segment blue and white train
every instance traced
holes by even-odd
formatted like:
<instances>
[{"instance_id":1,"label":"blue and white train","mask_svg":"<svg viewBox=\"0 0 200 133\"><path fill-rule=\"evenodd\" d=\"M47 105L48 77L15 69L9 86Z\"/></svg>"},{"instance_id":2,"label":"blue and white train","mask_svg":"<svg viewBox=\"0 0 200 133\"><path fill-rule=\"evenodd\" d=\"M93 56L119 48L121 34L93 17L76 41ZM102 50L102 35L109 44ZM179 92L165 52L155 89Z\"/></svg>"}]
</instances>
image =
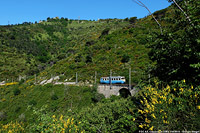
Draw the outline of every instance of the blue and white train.
<instances>
[{"instance_id":1,"label":"blue and white train","mask_svg":"<svg viewBox=\"0 0 200 133\"><path fill-rule=\"evenodd\" d=\"M125 82L126 81L124 76L113 76L109 77L101 77L100 79L100 83L105 84L110 84L110 82L113 84L124 84Z\"/></svg>"}]
</instances>

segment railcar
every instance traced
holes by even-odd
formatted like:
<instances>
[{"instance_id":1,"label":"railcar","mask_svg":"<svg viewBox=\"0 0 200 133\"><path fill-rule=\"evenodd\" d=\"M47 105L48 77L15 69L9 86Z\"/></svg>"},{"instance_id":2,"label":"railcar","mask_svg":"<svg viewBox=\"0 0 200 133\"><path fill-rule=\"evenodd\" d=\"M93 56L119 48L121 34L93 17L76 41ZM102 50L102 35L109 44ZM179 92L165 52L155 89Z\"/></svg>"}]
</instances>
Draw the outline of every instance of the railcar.
<instances>
[{"instance_id":1,"label":"railcar","mask_svg":"<svg viewBox=\"0 0 200 133\"><path fill-rule=\"evenodd\" d=\"M100 79L100 83L103 84L110 84L110 82L113 84L124 84L125 82L126 81L124 76L113 76L109 77L101 77Z\"/></svg>"}]
</instances>

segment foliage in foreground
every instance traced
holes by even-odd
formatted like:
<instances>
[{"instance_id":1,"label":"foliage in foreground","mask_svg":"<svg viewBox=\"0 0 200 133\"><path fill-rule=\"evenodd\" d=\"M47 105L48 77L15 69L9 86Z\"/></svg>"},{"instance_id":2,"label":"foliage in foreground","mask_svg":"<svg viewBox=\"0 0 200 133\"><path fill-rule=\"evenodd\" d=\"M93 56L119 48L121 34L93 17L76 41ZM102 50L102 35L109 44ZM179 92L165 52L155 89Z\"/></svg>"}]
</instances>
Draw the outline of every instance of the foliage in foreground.
<instances>
[{"instance_id":1,"label":"foliage in foreground","mask_svg":"<svg viewBox=\"0 0 200 133\"><path fill-rule=\"evenodd\" d=\"M55 112L49 112L47 106L43 106L42 108L35 108L33 105L29 106L29 110L33 110L32 118L33 116L35 121L29 122L25 122L25 124L20 123L16 122L17 126L13 126L12 122L1 126L1 131L10 131L8 130L16 131L16 130L20 131L24 130L28 132L136 132L139 130L152 130L156 131L161 130L161 131L168 130L168 131L173 130L181 131L183 130L188 131L195 130L199 130L200 108L200 87L187 86L184 80L180 82L174 82L174 84L170 86L162 87L159 83L155 82L154 86L147 86L143 87L135 97L130 97L126 99L117 96L113 96L108 99L104 99L96 104L83 108L78 112L71 110L66 111L59 114L55 114Z\"/></svg>"},{"instance_id":2,"label":"foliage in foreground","mask_svg":"<svg viewBox=\"0 0 200 133\"><path fill-rule=\"evenodd\" d=\"M185 83L185 80L184 80L180 82L176 82L173 86L159 87L158 83L155 84L155 87L149 86L145 87L140 91L137 99L140 104L138 106L138 111L140 115L136 120L137 124L138 122L138 127L142 130L157 130L155 131L162 130L169 130L167 131L174 130L181 130L179 131L185 130L189 131L194 130L199 130L200 121L200 87L187 86Z\"/></svg>"},{"instance_id":3,"label":"foliage in foreground","mask_svg":"<svg viewBox=\"0 0 200 133\"><path fill-rule=\"evenodd\" d=\"M169 22L174 23L173 27L168 28L167 32L165 31L163 35L159 34L154 36L150 45L151 50L149 53L149 58L154 62L156 62L156 66L152 67L151 73L158 78L163 81L167 83L177 80L181 81L182 79L186 79L187 82L194 85L199 84L200 74L200 18L200 0L185 0L178 3L183 9L188 16L189 17L185 17L182 11L174 4L172 10L171 14L173 14L175 19L169 19Z\"/></svg>"},{"instance_id":4,"label":"foliage in foreground","mask_svg":"<svg viewBox=\"0 0 200 133\"><path fill-rule=\"evenodd\" d=\"M49 112L54 113L54 115L63 114L67 111L70 110L77 111L77 112L82 108L90 105L99 101L104 98L102 95L98 94L94 87L80 86L73 86L55 85L51 84L41 85L35 85L31 82L27 82L23 84L12 85L8 85L0 86L0 124L5 124L12 121L25 121L29 123L31 123L34 121L34 117L32 116L33 110L27 110L27 107L30 106L40 109L43 105L48 105L47 110Z\"/></svg>"},{"instance_id":5,"label":"foliage in foreground","mask_svg":"<svg viewBox=\"0 0 200 133\"><path fill-rule=\"evenodd\" d=\"M76 133L79 132L83 132L74 122L74 118L66 117L65 117L62 115L59 116L61 117L56 117L56 115L52 115L46 110L47 108L47 106L44 106L40 109L34 109L33 114L37 119L32 125L31 123L27 129L27 131L32 132L58 132L65 133L72 132ZM80 123L81 122L77 123L80 124Z\"/></svg>"},{"instance_id":6,"label":"foliage in foreground","mask_svg":"<svg viewBox=\"0 0 200 133\"><path fill-rule=\"evenodd\" d=\"M15 121L17 122L11 122L7 124L3 125L1 123L0 128L0 132L14 133L19 132L24 132L24 127L23 123L19 122Z\"/></svg>"},{"instance_id":7,"label":"foliage in foreground","mask_svg":"<svg viewBox=\"0 0 200 133\"><path fill-rule=\"evenodd\" d=\"M131 133L136 131L137 129L136 123L132 120L135 119L135 113L137 113L135 106L132 102L130 98L126 99L115 96L114 96L109 99L105 99L105 100L97 104L87 108L84 108L80 113L76 114L76 115L75 119L79 120L81 123L80 127L81 126L85 131L92 132L129 132Z\"/></svg>"}]
</instances>

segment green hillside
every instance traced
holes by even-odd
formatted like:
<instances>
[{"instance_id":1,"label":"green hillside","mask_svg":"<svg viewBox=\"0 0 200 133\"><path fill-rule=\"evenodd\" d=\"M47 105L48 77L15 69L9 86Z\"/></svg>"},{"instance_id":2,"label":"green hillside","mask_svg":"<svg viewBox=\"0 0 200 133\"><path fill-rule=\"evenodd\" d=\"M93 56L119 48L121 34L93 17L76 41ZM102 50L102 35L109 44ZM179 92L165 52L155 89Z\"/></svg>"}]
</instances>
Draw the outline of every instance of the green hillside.
<instances>
[{"instance_id":1,"label":"green hillside","mask_svg":"<svg viewBox=\"0 0 200 133\"><path fill-rule=\"evenodd\" d=\"M37 74L49 66L53 65L56 62L77 53L79 53L81 46L85 45L88 41L95 40L99 38L103 30L108 29L110 33L117 30L129 25L129 22L117 19L113 19L94 21L89 21L83 20L81 21L64 19L64 18L60 19L56 18L56 19L47 18L47 20L39 23L32 24L27 22L20 25L1 26L0 28L1 34L0 38L1 46L1 50L10 52L6 49L15 49L15 53L26 56L24 57L24 61L19 68L23 71L10 73L9 74L4 71L4 64L1 65L1 78L5 77L5 76L17 78L20 75L30 75ZM5 59L9 55L1 54L1 58ZM9 56L11 62L15 59L15 55L14 57ZM6 65L7 69L11 69L9 68L13 66ZM14 61L11 65L17 66Z\"/></svg>"},{"instance_id":2,"label":"green hillside","mask_svg":"<svg viewBox=\"0 0 200 133\"><path fill-rule=\"evenodd\" d=\"M200 75L200 16L199 12L200 1L186 0L180 0L163 10L157 11L153 14L161 26L160 28L151 15L140 19L134 17L123 19L107 19L95 21L81 20L71 20L64 18L49 18L38 23L25 23L17 25L0 26L0 82L5 81L6 83L0 86L0 132L127 132L152 131L198 131L200 123L200 87L199 83ZM136 85L137 93L133 96L126 97L120 96L113 96L105 99L103 95L98 93L96 84L94 84L96 75L98 83L101 76L116 75L125 76L128 84L129 80L129 70L131 67L131 84ZM73 85L56 85L53 83L41 84L41 82L59 75L58 82L68 81L75 82L77 72L79 84ZM21 81L15 82L20 75L23 79Z\"/></svg>"},{"instance_id":3,"label":"green hillside","mask_svg":"<svg viewBox=\"0 0 200 133\"><path fill-rule=\"evenodd\" d=\"M49 78L53 76L62 76L61 80L69 79L74 82L75 78L75 73L78 73L80 81L93 83L95 71L97 72L97 78L109 75L111 70L114 75L121 75L126 77L128 82L128 73L129 68L132 68L132 83L137 83L146 77L145 72L149 71L152 63L149 59L148 54L149 50L146 46L149 44L149 40L153 33L159 33L159 28L155 21L149 16L142 19L138 19L135 17L123 19L101 19L97 21L79 20L72 20L65 18L49 18L45 21L41 21L34 24L26 22L22 24L16 25L1 26L0 29L1 33L0 38L1 47L2 51L6 51L11 53L10 56L7 54L1 54L0 56L3 62L0 67L1 80L5 80L6 78L10 81L14 79L16 81L19 76L29 77L37 74L39 77L44 76ZM166 18L171 17L171 10L164 9L154 13L162 25L167 28L171 26ZM15 53L19 55L20 59L16 58L11 50L8 49L14 49ZM9 61L6 60L7 57Z\"/></svg>"}]
</instances>

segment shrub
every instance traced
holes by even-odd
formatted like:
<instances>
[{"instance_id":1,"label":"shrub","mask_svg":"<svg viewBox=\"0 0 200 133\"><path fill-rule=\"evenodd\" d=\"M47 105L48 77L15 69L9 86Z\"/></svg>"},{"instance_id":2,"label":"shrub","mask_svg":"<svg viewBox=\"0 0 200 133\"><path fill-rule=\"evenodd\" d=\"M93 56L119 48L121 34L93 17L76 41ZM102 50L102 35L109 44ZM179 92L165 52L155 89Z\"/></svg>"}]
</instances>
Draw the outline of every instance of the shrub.
<instances>
[{"instance_id":1,"label":"shrub","mask_svg":"<svg viewBox=\"0 0 200 133\"><path fill-rule=\"evenodd\" d=\"M58 98L59 97L55 94L54 93L51 97L52 100L57 100Z\"/></svg>"},{"instance_id":2,"label":"shrub","mask_svg":"<svg viewBox=\"0 0 200 133\"><path fill-rule=\"evenodd\" d=\"M7 114L4 112L0 112L0 121L5 121L7 118Z\"/></svg>"},{"instance_id":3,"label":"shrub","mask_svg":"<svg viewBox=\"0 0 200 133\"><path fill-rule=\"evenodd\" d=\"M74 118L68 118L62 115L59 116L61 117L56 117L56 115L52 115L46 110L47 108L47 106L44 106L40 109L34 109L33 111L36 118L37 116L35 123L29 125L29 129L28 127L29 132L68 132L79 132L83 131L83 130L79 128L79 126L75 124L75 122Z\"/></svg>"},{"instance_id":4,"label":"shrub","mask_svg":"<svg viewBox=\"0 0 200 133\"><path fill-rule=\"evenodd\" d=\"M135 108L130 99L121 99L123 98L113 101L109 99L107 99L103 100L103 103L101 102L88 108L83 109L80 113L75 115L74 117L76 120L81 122L80 126L86 131L89 132L133 132L137 130L137 128L133 120L134 119L133 112L133 111Z\"/></svg>"},{"instance_id":5,"label":"shrub","mask_svg":"<svg viewBox=\"0 0 200 133\"><path fill-rule=\"evenodd\" d=\"M22 133L25 132L23 127L24 127L23 123L20 123L16 121L17 122L11 122L7 124L3 125L0 124L0 132L14 133L18 132Z\"/></svg>"},{"instance_id":6,"label":"shrub","mask_svg":"<svg viewBox=\"0 0 200 133\"><path fill-rule=\"evenodd\" d=\"M198 130L200 123L199 121L200 117L200 87L187 86L185 83L185 80L184 80L180 82L176 82L176 84L172 86L167 86L162 88L158 87L158 83L155 84L155 88L151 86L145 87L139 92L138 103L139 101L138 108L138 112L140 113L140 117L138 117L136 121L139 123L139 128L143 130L190 130Z\"/></svg>"},{"instance_id":7,"label":"shrub","mask_svg":"<svg viewBox=\"0 0 200 133\"><path fill-rule=\"evenodd\" d=\"M19 85L23 84L25 81L26 80L22 79L19 81Z\"/></svg>"},{"instance_id":8,"label":"shrub","mask_svg":"<svg viewBox=\"0 0 200 133\"><path fill-rule=\"evenodd\" d=\"M34 106L38 103L34 100L31 100L30 102L29 100L29 105L32 105Z\"/></svg>"},{"instance_id":9,"label":"shrub","mask_svg":"<svg viewBox=\"0 0 200 133\"><path fill-rule=\"evenodd\" d=\"M102 94L96 93L94 93L94 95L92 99L93 102L99 102L106 97Z\"/></svg>"},{"instance_id":10,"label":"shrub","mask_svg":"<svg viewBox=\"0 0 200 133\"><path fill-rule=\"evenodd\" d=\"M49 84L45 84L44 87L47 88L53 88L53 84L51 83L47 83Z\"/></svg>"},{"instance_id":11,"label":"shrub","mask_svg":"<svg viewBox=\"0 0 200 133\"><path fill-rule=\"evenodd\" d=\"M20 114L18 118L20 122L25 122L26 121L26 117L25 114L22 113L21 116Z\"/></svg>"},{"instance_id":12,"label":"shrub","mask_svg":"<svg viewBox=\"0 0 200 133\"><path fill-rule=\"evenodd\" d=\"M16 97L18 95L22 92L17 88L15 88L13 92Z\"/></svg>"}]
</instances>

